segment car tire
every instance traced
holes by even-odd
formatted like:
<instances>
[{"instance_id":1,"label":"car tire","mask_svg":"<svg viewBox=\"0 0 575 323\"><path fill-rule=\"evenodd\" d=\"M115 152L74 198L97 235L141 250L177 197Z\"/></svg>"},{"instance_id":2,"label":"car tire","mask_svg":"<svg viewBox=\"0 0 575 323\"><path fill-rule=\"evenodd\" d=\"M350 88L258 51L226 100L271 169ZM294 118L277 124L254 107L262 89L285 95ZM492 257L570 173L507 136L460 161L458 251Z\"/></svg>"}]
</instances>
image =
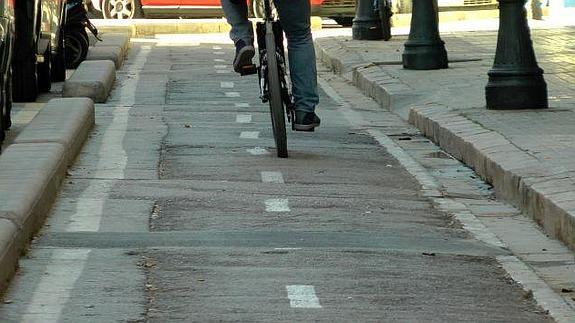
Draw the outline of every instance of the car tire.
<instances>
[{"instance_id":1,"label":"car tire","mask_svg":"<svg viewBox=\"0 0 575 323\"><path fill-rule=\"evenodd\" d=\"M57 54L52 56L52 81L57 82L61 82L65 81L66 77L66 68L65 45L65 36L64 27L61 27L59 35Z\"/></svg>"},{"instance_id":2,"label":"car tire","mask_svg":"<svg viewBox=\"0 0 575 323\"><path fill-rule=\"evenodd\" d=\"M51 45L49 44L44 54L44 62L38 64L37 66L38 84L38 88L39 92L46 92L50 91L51 87L51 66L52 56Z\"/></svg>"},{"instance_id":3,"label":"car tire","mask_svg":"<svg viewBox=\"0 0 575 323\"><path fill-rule=\"evenodd\" d=\"M89 39L85 27L81 26L71 28L65 32L65 46L66 68L73 69L77 68L80 63L85 60L89 49Z\"/></svg>"},{"instance_id":4,"label":"car tire","mask_svg":"<svg viewBox=\"0 0 575 323\"><path fill-rule=\"evenodd\" d=\"M105 19L131 19L140 18L143 16L141 6L139 0L103 0L102 5L102 14ZM119 5L124 9L119 12L115 10Z\"/></svg>"},{"instance_id":5,"label":"car tire","mask_svg":"<svg viewBox=\"0 0 575 323\"><path fill-rule=\"evenodd\" d=\"M6 130L10 129L12 125L11 116L12 105L13 101L12 90L13 90L12 85L12 68L8 66L8 71L6 79L5 88L4 86L5 96L4 110L5 112L3 122L4 129Z\"/></svg>"},{"instance_id":6,"label":"car tire","mask_svg":"<svg viewBox=\"0 0 575 323\"><path fill-rule=\"evenodd\" d=\"M337 23L343 27L350 27L352 26L354 17L333 17L331 18L337 22Z\"/></svg>"},{"instance_id":7,"label":"car tire","mask_svg":"<svg viewBox=\"0 0 575 323\"><path fill-rule=\"evenodd\" d=\"M31 56L23 59L15 60L12 65L13 69L12 79L13 91L12 89L13 99L16 102L33 102L37 99L38 93L37 65L35 56Z\"/></svg>"}]
</instances>

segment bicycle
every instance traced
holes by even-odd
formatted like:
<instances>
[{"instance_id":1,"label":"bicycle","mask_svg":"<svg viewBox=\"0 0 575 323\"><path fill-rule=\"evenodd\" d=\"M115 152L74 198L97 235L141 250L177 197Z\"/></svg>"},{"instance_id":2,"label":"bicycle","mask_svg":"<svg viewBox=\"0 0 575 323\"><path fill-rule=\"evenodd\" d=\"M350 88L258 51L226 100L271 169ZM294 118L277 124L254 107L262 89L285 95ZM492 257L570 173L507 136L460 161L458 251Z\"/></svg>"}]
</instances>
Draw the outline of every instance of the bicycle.
<instances>
[{"instance_id":1,"label":"bicycle","mask_svg":"<svg viewBox=\"0 0 575 323\"><path fill-rule=\"evenodd\" d=\"M283 31L279 22L276 18L273 12L272 0L264 0L264 15L263 22L257 22L256 27L256 34L258 46L259 62L259 66L251 65L242 67L241 75L258 74L260 91L260 97L263 103L269 103L272 125L272 129L278 158L288 158L286 127L285 121L287 116L288 122L292 123L292 130L294 130L295 110L292 97L286 78L286 63L283 42Z\"/></svg>"},{"instance_id":2,"label":"bicycle","mask_svg":"<svg viewBox=\"0 0 575 323\"><path fill-rule=\"evenodd\" d=\"M373 9L375 13L379 16L381 23L383 38L384 41L387 41L391 39L391 18L393 15L392 8L392 4L391 0L374 0L373 5Z\"/></svg>"}]
</instances>

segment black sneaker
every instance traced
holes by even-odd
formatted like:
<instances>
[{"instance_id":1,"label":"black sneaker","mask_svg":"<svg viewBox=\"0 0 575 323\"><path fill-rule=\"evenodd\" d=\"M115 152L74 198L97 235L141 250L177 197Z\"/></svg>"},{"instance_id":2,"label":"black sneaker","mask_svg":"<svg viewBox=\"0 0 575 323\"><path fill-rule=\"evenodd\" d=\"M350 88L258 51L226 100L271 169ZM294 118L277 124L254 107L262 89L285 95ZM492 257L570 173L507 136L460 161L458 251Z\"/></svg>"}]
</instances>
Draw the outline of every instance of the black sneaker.
<instances>
[{"instance_id":1,"label":"black sneaker","mask_svg":"<svg viewBox=\"0 0 575 323\"><path fill-rule=\"evenodd\" d=\"M233 63L234 71L241 74L242 67L252 65L252 59L255 54L255 49L253 45L248 45L242 40L240 40L235 43L236 49L236 54Z\"/></svg>"},{"instance_id":2,"label":"black sneaker","mask_svg":"<svg viewBox=\"0 0 575 323\"><path fill-rule=\"evenodd\" d=\"M313 132L315 127L319 126L321 122L320 118L313 112L296 111L295 120L293 126L295 131L304 131Z\"/></svg>"}]
</instances>

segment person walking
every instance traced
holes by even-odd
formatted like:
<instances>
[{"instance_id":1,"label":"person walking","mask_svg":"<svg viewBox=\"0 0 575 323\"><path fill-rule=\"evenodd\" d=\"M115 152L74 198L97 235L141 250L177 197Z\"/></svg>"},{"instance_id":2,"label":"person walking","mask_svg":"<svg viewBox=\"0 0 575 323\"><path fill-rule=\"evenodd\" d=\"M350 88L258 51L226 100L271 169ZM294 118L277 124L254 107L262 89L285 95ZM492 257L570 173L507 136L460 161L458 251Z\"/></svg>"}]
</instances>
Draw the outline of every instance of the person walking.
<instances>
[{"instance_id":1,"label":"person walking","mask_svg":"<svg viewBox=\"0 0 575 323\"><path fill-rule=\"evenodd\" d=\"M286 35L288 46L288 52L290 75L296 115L294 123L295 130L302 131L312 131L320 125L320 119L315 112L319 99L317 88L317 73L315 52L311 30L311 6L309 0L274 0L274 4L277 9L280 23ZM253 26L248 17L248 2L257 0L221 0L222 5L226 19L231 26L230 37L235 44L236 52L233 63L234 71L240 73L242 66L252 65L252 59L255 55Z\"/></svg>"}]
</instances>

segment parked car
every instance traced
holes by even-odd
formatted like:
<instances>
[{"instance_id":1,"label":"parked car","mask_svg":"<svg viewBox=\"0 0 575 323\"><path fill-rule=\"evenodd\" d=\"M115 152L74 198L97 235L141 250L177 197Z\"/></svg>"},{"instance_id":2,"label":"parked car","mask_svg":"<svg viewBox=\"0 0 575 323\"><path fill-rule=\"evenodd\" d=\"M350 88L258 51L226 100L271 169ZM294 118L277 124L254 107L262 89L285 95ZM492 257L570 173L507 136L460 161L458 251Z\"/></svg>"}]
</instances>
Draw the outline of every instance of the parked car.
<instances>
[{"instance_id":1,"label":"parked car","mask_svg":"<svg viewBox=\"0 0 575 323\"><path fill-rule=\"evenodd\" d=\"M10 115L12 103L11 86L11 64L10 64L13 52L15 20L14 11L14 4L15 0L0 0L0 86L0 145L5 138L5 131L9 129L11 125Z\"/></svg>"},{"instance_id":2,"label":"parked car","mask_svg":"<svg viewBox=\"0 0 575 323\"><path fill-rule=\"evenodd\" d=\"M18 55L13 56L12 67L13 95L14 101L35 101L39 92L50 90L52 81L64 81L66 72L65 67L64 41L62 25L65 20L65 0L21 0L14 1L15 9L15 32L16 36L15 51Z\"/></svg>"},{"instance_id":3,"label":"parked car","mask_svg":"<svg viewBox=\"0 0 575 323\"><path fill-rule=\"evenodd\" d=\"M121 19L165 17L207 18L222 17L223 15L220 0L91 0L91 5L96 11L101 12L104 19ZM341 22L348 21L350 25L355 13L355 4L356 0L310 0L312 7L312 14L327 17L331 17ZM249 0L253 16L262 17L261 0Z\"/></svg>"}]
</instances>

